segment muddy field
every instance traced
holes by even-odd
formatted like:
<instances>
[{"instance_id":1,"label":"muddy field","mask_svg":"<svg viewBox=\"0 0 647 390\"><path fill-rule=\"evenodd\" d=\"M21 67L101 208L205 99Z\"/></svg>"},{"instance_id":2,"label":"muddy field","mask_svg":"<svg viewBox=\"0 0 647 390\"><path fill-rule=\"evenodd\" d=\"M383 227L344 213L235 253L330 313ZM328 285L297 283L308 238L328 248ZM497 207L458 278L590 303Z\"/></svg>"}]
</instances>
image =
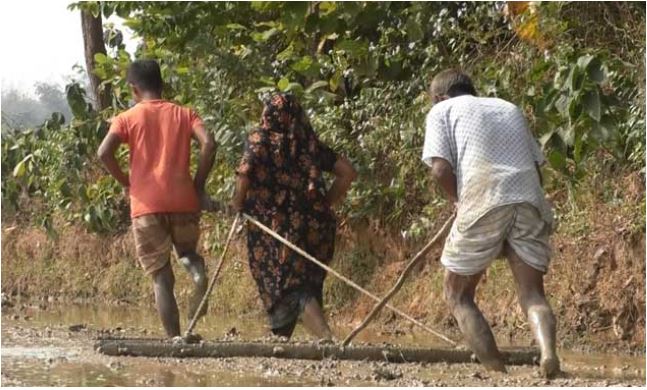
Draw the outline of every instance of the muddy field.
<instances>
[{"instance_id":1,"label":"muddy field","mask_svg":"<svg viewBox=\"0 0 647 390\"><path fill-rule=\"evenodd\" d=\"M510 366L508 375L489 373L476 364L393 364L385 362L314 361L256 358L192 359L116 357L103 356L93 350L94 338L106 334L137 337L157 337L162 334L154 312L150 307L69 305L64 308L60 305L40 306L18 305L2 309L2 386L272 386L495 386L547 386L645 386L645 357L576 353L561 351L565 377L547 381L537 376L535 366ZM252 339L266 335L266 330L258 318L210 318L198 325L198 331L208 339L231 337ZM385 342L415 346L434 346L425 334L409 333L395 335L373 330L362 335L358 341ZM337 333L343 334L348 330L336 325ZM299 329L295 337L302 339L307 338Z\"/></svg>"}]
</instances>

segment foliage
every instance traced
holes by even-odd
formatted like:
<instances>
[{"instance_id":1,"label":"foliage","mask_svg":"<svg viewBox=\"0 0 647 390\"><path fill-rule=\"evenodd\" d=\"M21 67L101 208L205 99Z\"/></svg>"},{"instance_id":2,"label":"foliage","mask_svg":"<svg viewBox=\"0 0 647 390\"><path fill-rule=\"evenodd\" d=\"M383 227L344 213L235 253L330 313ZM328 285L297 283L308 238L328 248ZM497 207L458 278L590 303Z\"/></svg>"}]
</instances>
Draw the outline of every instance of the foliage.
<instances>
[{"instance_id":1,"label":"foliage","mask_svg":"<svg viewBox=\"0 0 647 390\"><path fill-rule=\"evenodd\" d=\"M57 130L42 126L35 141L26 136L3 140L3 197L17 204L16 189L46 200L50 211L69 208L68 219L82 218L92 229L110 231L117 226L124 211L115 182L102 176L95 164L94 151L106 125L103 121L127 107L131 96L125 80L126 67L133 58L159 58L165 83L165 97L198 110L220 144L216 164L208 185L209 192L225 203L233 193L233 170L240 155L243 136L259 120L261 95L278 90L297 93L322 139L353 161L360 174L341 213L348 219L366 218L410 235L422 235L445 205L419 158L424 134L423 118L430 107L425 91L429 75L447 67L460 65L471 73L482 95L502 97L522 105L537 136L542 142L555 178L575 184L582 178L589 160L602 150L611 154L617 163L644 166L644 4L609 3L592 7L580 3L370 2L322 2L85 2L72 5L108 16L117 13L142 41L134 56L125 51L119 30L107 25L108 55L97 55L95 73L113 89L113 107L101 113L90 112L78 99L70 101L76 122ZM60 162L36 157L35 151L53 149ZM74 196L64 196L56 181L64 177ZM70 157L64 153L83 144L83 152ZM608 22L609 14L626 15ZM22 172L26 173L13 177L5 172Z\"/></svg>"},{"instance_id":2,"label":"foliage","mask_svg":"<svg viewBox=\"0 0 647 390\"><path fill-rule=\"evenodd\" d=\"M70 84L66 91L68 103L74 115L74 119L69 126L65 126L62 114L55 113L39 127L33 130L19 131L2 135L2 181L3 211L15 212L21 209L22 199L41 199L44 204L40 209L33 202L27 209L37 218L36 222L42 225L53 236L57 235L52 228L52 214L56 211L63 211L63 216L71 223L82 221L93 231L112 231L120 220L119 191L117 184L105 176L94 157L98 144L107 131L107 124L97 118L97 114L86 101L84 90L77 84Z\"/></svg>"},{"instance_id":3,"label":"foliage","mask_svg":"<svg viewBox=\"0 0 647 390\"><path fill-rule=\"evenodd\" d=\"M16 90L12 89L2 91L2 124L4 130L27 128L37 126L47 119L54 112L60 112L67 121L72 118L62 89L58 85L49 83L40 82L35 84L34 91L36 98L33 98Z\"/></svg>"}]
</instances>

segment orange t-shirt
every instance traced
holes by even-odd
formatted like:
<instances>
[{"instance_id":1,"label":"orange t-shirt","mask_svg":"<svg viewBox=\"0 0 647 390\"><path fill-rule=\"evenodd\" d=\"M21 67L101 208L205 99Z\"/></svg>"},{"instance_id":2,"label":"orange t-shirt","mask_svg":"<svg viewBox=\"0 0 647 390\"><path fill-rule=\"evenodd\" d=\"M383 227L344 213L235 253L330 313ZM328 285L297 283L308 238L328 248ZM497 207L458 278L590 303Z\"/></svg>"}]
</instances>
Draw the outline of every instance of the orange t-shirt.
<instances>
[{"instance_id":1,"label":"orange t-shirt","mask_svg":"<svg viewBox=\"0 0 647 390\"><path fill-rule=\"evenodd\" d=\"M179 212L199 212L199 204L197 195L190 172L190 145L192 134L192 129L202 124L202 120L193 110L162 100L150 100L140 102L130 109L114 118L109 131L115 134L125 143L129 144L130 154L130 189L131 217L134 218L145 214Z\"/></svg>"}]
</instances>

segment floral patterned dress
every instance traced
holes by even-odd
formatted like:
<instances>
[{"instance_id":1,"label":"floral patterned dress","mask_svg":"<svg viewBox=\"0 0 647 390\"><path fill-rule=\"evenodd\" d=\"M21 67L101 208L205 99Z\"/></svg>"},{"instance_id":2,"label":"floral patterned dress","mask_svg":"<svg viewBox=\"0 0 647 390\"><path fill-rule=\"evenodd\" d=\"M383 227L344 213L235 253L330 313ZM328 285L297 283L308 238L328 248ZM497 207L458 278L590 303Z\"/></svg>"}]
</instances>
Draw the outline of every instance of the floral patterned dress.
<instances>
[{"instance_id":1,"label":"floral patterned dress","mask_svg":"<svg viewBox=\"0 0 647 390\"><path fill-rule=\"evenodd\" d=\"M251 182L243 210L325 264L333 258L336 227L336 218L325 198L325 186L321 171L332 171L337 158L336 153L319 141L304 115L303 111L292 95L274 95L266 104L261 126L249 133L237 174L248 176ZM322 293L325 271L253 225L248 224L247 239L249 264L252 275L256 282L261 299L268 314L273 330L287 326L292 328L308 300L314 298L323 306Z\"/></svg>"}]
</instances>

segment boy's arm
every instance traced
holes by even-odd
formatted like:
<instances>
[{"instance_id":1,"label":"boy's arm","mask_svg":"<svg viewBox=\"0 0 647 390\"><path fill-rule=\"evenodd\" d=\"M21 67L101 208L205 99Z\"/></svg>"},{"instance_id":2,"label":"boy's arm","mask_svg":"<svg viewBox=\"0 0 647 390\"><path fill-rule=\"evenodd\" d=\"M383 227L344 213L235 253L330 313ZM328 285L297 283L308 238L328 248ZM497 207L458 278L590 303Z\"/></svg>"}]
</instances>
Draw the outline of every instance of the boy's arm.
<instances>
[{"instance_id":1,"label":"boy's arm","mask_svg":"<svg viewBox=\"0 0 647 390\"><path fill-rule=\"evenodd\" d=\"M129 181L129 176L123 172L115 156L115 153L122 141L116 133L109 132L103 140L100 146L99 146L97 154L99 158L103 163L111 175L123 186L127 188L130 186Z\"/></svg>"},{"instance_id":2,"label":"boy's arm","mask_svg":"<svg viewBox=\"0 0 647 390\"><path fill-rule=\"evenodd\" d=\"M212 136L207 132L201 123L193 128L192 135L200 143L200 150L198 168L194 180L194 186L197 192L200 194L204 193L204 188L206 180L213 165L217 146Z\"/></svg>"}]
</instances>

